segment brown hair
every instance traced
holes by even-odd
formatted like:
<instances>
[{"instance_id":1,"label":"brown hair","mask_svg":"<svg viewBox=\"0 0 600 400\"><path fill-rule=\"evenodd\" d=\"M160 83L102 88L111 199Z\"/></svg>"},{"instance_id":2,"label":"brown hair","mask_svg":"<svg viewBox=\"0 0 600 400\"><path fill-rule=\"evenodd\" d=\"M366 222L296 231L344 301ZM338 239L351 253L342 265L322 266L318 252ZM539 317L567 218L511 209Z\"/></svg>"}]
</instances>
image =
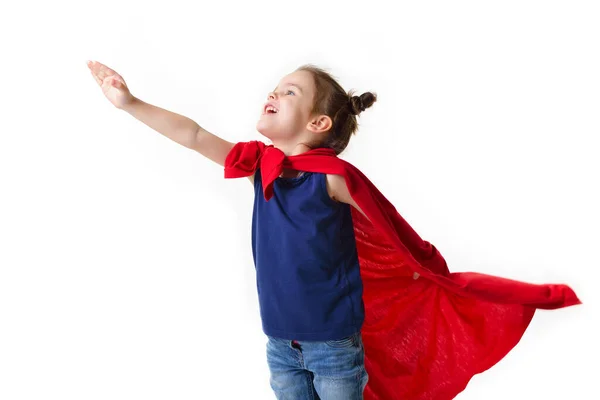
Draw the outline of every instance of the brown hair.
<instances>
[{"instance_id":1,"label":"brown hair","mask_svg":"<svg viewBox=\"0 0 600 400\"><path fill-rule=\"evenodd\" d=\"M346 92L336 80L336 79L323 69L311 64L307 64L298 68L296 71L306 71L311 73L315 82L316 92L313 106L312 113L318 115L324 114L329 116L332 120L333 124L326 139L319 145L322 147L328 147L333 149L336 154L340 154L347 146L351 137L358 129L358 124L356 116L369 107L377 100L377 94L370 92L366 92L359 96L355 96L353 90Z\"/></svg>"}]
</instances>

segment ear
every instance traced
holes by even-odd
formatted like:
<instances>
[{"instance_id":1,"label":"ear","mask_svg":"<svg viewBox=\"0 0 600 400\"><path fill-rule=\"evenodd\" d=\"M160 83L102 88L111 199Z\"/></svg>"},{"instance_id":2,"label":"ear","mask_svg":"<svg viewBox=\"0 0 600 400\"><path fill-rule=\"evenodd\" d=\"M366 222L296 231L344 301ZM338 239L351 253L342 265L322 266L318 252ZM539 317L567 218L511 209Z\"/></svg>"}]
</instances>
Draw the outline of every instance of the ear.
<instances>
[{"instance_id":1,"label":"ear","mask_svg":"<svg viewBox=\"0 0 600 400\"><path fill-rule=\"evenodd\" d=\"M332 120L329 116L325 115L320 115L310 120L307 126L308 130L315 133L324 133L330 130L333 124Z\"/></svg>"}]
</instances>

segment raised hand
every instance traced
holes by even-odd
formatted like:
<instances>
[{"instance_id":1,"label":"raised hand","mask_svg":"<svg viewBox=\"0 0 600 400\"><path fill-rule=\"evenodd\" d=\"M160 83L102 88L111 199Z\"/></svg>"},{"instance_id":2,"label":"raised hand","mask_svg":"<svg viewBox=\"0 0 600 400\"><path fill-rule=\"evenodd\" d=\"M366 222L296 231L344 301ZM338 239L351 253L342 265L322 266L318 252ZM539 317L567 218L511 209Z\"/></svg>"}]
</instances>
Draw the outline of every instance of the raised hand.
<instances>
[{"instance_id":1,"label":"raised hand","mask_svg":"<svg viewBox=\"0 0 600 400\"><path fill-rule=\"evenodd\" d=\"M122 76L115 71L100 62L92 61L88 61L87 63L92 75L102 90L107 99L117 108L121 109L135 99L130 92Z\"/></svg>"}]
</instances>

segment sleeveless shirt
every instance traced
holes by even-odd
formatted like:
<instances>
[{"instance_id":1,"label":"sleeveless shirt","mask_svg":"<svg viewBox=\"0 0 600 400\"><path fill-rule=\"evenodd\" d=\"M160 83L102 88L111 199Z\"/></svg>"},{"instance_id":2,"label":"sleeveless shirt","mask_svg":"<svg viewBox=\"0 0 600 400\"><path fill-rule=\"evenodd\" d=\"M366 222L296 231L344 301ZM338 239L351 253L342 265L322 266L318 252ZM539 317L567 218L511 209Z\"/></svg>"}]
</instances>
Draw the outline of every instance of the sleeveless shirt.
<instances>
[{"instance_id":1,"label":"sleeveless shirt","mask_svg":"<svg viewBox=\"0 0 600 400\"><path fill-rule=\"evenodd\" d=\"M340 339L353 334L361 329L364 319L363 292L350 205L335 201L327 194L326 174L305 172L297 178L277 178L273 185L273 197L268 201L264 199L260 169L254 175L255 196L252 223L252 249L255 266L261 319L264 333L270 336L293 340L323 341Z\"/></svg>"}]
</instances>

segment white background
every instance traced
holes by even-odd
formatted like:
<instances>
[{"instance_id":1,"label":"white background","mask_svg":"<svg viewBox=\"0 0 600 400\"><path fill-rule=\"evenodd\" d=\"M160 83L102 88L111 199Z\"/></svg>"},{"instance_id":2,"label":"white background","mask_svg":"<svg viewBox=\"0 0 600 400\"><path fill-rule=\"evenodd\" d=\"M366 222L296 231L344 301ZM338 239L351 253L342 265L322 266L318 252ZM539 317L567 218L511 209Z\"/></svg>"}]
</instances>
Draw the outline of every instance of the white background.
<instances>
[{"instance_id":1,"label":"white background","mask_svg":"<svg viewBox=\"0 0 600 400\"><path fill-rule=\"evenodd\" d=\"M599 11L594 1L521 1L388 2L175 1L161 2L13 2L0 9L1 59L0 124L0 400L37 399L272 399L265 353L266 338L261 330L250 241L252 188L246 179L225 180L220 166L152 130L108 102L87 69L86 59L102 61L122 74L135 97L189 117L208 130L231 141L262 139L254 128L268 91L285 75L306 62L327 68L347 90L375 91L380 99L359 117L360 130L342 156L365 172L423 238L436 245L453 271L475 271L537 283L569 283L585 304L553 311L538 311L519 345L491 370L474 377L459 399L599 399L598 292L600 234L599 157Z\"/></svg>"}]
</instances>

